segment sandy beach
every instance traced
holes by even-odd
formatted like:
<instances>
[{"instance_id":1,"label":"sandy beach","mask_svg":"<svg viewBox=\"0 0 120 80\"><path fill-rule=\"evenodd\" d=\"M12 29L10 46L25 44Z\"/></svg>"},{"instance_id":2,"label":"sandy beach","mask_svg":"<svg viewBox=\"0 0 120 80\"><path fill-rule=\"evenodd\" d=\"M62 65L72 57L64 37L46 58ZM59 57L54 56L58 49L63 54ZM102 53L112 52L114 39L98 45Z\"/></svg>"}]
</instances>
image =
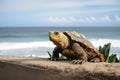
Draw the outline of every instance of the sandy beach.
<instances>
[{"instance_id":1,"label":"sandy beach","mask_svg":"<svg viewBox=\"0 0 120 80\"><path fill-rule=\"evenodd\" d=\"M71 61L51 61L46 58L32 57L24 57L6 56L0 56L0 80L120 80L120 63L91 63L87 62L81 65L79 64L77 65L71 64Z\"/></svg>"}]
</instances>

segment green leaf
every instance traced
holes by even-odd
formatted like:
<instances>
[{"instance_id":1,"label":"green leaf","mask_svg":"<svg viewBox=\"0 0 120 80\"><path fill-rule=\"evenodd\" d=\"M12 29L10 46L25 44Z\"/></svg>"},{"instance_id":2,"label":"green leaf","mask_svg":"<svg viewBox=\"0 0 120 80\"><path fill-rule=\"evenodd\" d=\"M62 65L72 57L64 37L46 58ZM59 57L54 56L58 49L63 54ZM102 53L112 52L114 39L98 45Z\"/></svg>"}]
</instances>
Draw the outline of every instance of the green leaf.
<instances>
[{"instance_id":1,"label":"green leaf","mask_svg":"<svg viewBox=\"0 0 120 80\"><path fill-rule=\"evenodd\" d=\"M108 43L106 46L105 52L108 53L110 52L111 43Z\"/></svg>"},{"instance_id":2,"label":"green leaf","mask_svg":"<svg viewBox=\"0 0 120 80\"><path fill-rule=\"evenodd\" d=\"M108 55L105 61L105 62L109 62L109 57Z\"/></svg>"},{"instance_id":3,"label":"green leaf","mask_svg":"<svg viewBox=\"0 0 120 80\"><path fill-rule=\"evenodd\" d=\"M109 56L109 61L107 62L112 63L116 62L116 54L111 54L110 58Z\"/></svg>"},{"instance_id":4,"label":"green leaf","mask_svg":"<svg viewBox=\"0 0 120 80\"><path fill-rule=\"evenodd\" d=\"M103 47L99 46L99 52L103 54L106 62L112 63L115 62L119 62L118 57L117 59L116 54L113 54L109 56L110 53L111 43L107 43L106 45L105 43Z\"/></svg>"},{"instance_id":5,"label":"green leaf","mask_svg":"<svg viewBox=\"0 0 120 80\"><path fill-rule=\"evenodd\" d=\"M51 60L52 56L49 51L47 51L48 54Z\"/></svg>"},{"instance_id":6,"label":"green leaf","mask_svg":"<svg viewBox=\"0 0 120 80\"><path fill-rule=\"evenodd\" d=\"M64 60L68 58L66 57L62 55L61 55L60 59Z\"/></svg>"},{"instance_id":7,"label":"green leaf","mask_svg":"<svg viewBox=\"0 0 120 80\"><path fill-rule=\"evenodd\" d=\"M99 52L103 54L102 51L102 47L100 45L99 47Z\"/></svg>"},{"instance_id":8,"label":"green leaf","mask_svg":"<svg viewBox=\"0 0 120 80\"><path fill-rule=\"evenodd\" d=\"M104 46L102 48L100 45L99 50L102 54L103 54L106 62L108 62L109 58L109 54L111 45L111 43L107 43L109 44L104 44Z\"/></svg>"}]
</instances>

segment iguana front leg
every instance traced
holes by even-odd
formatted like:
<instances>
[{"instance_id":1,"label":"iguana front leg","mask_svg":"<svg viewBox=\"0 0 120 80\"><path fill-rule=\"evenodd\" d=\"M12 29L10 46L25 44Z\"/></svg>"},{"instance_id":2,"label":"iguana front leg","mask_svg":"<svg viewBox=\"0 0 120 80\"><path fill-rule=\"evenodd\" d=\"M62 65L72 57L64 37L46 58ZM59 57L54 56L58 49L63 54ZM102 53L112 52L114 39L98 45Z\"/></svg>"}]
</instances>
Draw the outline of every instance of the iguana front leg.
<instances>
[{"instance_id":1,"label":"iguana front leg","mask_svg":"<svg viewBox=\"0 0 120 80\"><path fill-rule=\"evenodd\" d=\"M55 47L53 51L52 58L51 60L54 61L58 61L59 59L59 53L63 52L62 51L62 49L58 47Z\"/></svg>"},{"instance_id":2,"label":"iguana front leg","mask_svg":"<svg viewBox=\"0 0 120 80\"><path fill-rule=\"evenodd\" d=\"M87 61L87 57L85 52L81 46L77 43L73 43L72 48L72 49L75 53L77 57L77 59L72 61L73 64L81 64Z\"/></svg>"}]
</instances>

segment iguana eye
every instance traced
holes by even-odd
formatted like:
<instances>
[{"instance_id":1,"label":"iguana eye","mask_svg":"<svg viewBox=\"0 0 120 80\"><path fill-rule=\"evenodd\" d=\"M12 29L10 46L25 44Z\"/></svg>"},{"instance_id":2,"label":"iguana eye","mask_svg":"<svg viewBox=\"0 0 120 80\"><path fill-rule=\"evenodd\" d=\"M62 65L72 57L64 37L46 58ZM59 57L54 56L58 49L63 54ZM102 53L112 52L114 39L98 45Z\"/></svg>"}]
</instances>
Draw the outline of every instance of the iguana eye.
<instances>
[{"instance_id":1,"label":"iguana eye","mask_svg":"<svg viewBox=\"0 0 120 80\"><path fill-rule=\"evenodd\" d=\"M60 33L58 32L54 32L55 35L58 35Z\"/></svg>"}]
</instances>

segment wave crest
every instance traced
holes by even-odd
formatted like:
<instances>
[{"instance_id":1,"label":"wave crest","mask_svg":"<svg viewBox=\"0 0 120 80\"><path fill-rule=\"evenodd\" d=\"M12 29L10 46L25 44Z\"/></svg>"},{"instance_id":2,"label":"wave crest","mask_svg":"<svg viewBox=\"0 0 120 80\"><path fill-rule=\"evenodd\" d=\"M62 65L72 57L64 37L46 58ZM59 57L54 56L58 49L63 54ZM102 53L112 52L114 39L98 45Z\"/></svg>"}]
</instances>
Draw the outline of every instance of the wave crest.
<instances>
[{"instance_id":1,"label":"wave crest","mask_svg":"<svg viewBox=\"0 0 120 80\"><path fill-rule=\"evenodd\" d=\"M105 44L110 42L112 47L120 47L120 40L112 39L92 39L90 40L95 47L103 46Z\"/></svg>"},{"instance_id":2,"label":"wave crest","mask_svg":"<svg viewBox=\"0 0 120 80\"><path fill-rule=\"evenodd\" d=\"M17 49L31 48L43 47L48 48L53 48L56 46L50 41L37 41L33 42L6 42L0 43L0 50L4 50ZM111 44L112 42L112 47L116 47L120 48L120 40L110 39L90 39L90 40L95 47L103 46L105 44L110 42Z\"/></svg>"},{"instance_id":3,"label":"wave crest","mask_svg":"<svg viewBox=\"0 0 120 80\"><path fill-rule=\"evenodd\" d=\"M18 49L31 48L44 47L49 47L47 48L51 47L55 47L52 42L48 41L42 41L38 42L9 42L5 43L4 41L4 43L0 43L0 50L5 50L14 49Z\"/></svg>"}]
</instances>

